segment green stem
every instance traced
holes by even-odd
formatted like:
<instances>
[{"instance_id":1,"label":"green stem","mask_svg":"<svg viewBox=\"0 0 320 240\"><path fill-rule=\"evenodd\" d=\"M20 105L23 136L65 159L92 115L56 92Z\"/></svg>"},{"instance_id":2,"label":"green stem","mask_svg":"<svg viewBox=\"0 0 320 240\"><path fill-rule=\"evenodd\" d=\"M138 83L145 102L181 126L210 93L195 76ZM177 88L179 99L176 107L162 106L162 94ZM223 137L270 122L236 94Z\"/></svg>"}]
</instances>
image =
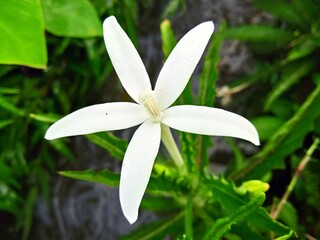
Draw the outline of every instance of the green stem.
<instances>
[{"instance_id":1,"label":"green stem","mask_svg":"<svg viewBox=\"0 0 320 240\"><path fill-rule=\"evenodd\" d=\"M272 210L270 214L273 219L277 219L277 218L281 211L283 207L290 195L293 190L302 171L311 158L311 157L313 153L316 149L320 141L320 139L318 138L316 138L311 146L307 151L303 159L302 160L299 164L289 185L287 188L286 192L285 192L277 206Z\"/></svg>"},{"instance_id":2,"label":"green stem","mask_svg":"<svg viewBox=\"0 0 320 240\"><path fill-rule=\"evenodd\" d=\"M178 148L170 130L169 127L163 124L161 126L161 135L162 141L167 149L175 164L179 170L183 175L186 174L186 170L183 159Z\"/></svg>"}]
</instances>

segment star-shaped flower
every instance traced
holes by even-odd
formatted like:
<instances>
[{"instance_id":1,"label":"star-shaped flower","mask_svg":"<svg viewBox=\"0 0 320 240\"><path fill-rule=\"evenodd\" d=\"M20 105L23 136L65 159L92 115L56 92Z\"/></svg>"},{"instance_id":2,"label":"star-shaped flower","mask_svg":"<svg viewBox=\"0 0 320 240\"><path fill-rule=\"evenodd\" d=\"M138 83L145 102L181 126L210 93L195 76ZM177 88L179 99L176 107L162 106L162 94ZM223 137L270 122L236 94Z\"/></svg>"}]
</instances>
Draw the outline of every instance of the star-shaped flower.
<instances>
[{"instance_id":1,"label":"star-shaped flower","mask_svg":"<svg viewBox=\"0 0 320 240\"><path fill-rule=\"evenodd\" d=\"M103 28L106 47L116 72L124 88L136 103L122 102L98 104L80 109L66 116L55 123L47 130L45 138L49 140L69 136L88 134L103 131L126 129L141 124L134 134L129 144L124 157L121 171L120 186L120 201L123 212L130 223L134 223L138 216L138 210L149 180L155 159L159 149L161 138L161 129L168 126L174 129L191 133L206 135L227 136L245 139L259 146L259 139L255 127L246 119L239 115L220 109L201 106L183 105L170 107L183 91L200 58L204 51L214 29L214 25L211 21L200 24L187 33L177 44L166 61L159 75L153 91L144 65L134 46L115 18L111 16L104 21Z\"/></svg>"}]
</instances>

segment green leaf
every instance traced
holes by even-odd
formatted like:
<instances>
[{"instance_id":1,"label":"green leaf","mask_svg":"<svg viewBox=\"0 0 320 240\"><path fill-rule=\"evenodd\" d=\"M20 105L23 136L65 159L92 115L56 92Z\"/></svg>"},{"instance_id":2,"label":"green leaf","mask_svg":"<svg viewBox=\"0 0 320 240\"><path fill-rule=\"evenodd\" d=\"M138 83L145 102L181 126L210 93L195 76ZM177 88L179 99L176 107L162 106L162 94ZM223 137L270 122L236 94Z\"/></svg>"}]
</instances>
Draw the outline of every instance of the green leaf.
<instances>
[{"instance_id":1,"label":"green leaf","mask_svg":"<svg viewBox=\"0 0 320 240\"><path fill-rule=\"evenodd\" d=\"M75 1L63 0L41 0L45 22L45 26L46 30L55 35L59 36L74 37L78 37L82 38L102 36L102 25L96 12L94 8L91 3L87 0L79 0Z\"/></svg>"},{"instance_id":2,"label":"green leaf","mask_svg":"<svg viewBox=\"0 0 320 240\"><path fill-rule=\"evenodd\" d=\"M184 1L186 0L172 0L170 1L169 1L167 5L163 11L162 16L162 18L164 18L172 16L179 10L183 7L184 7Z\"/></svg>"},{"instance_id":3,"label":"green leaf","mask_svg":"<svg viewBox=\"0 0 320 240\"><path fill-rule=\"evenodd\" d=\"M167 59L169 55L175 46L177 42L177 41L173 32L170 21L169 20L165 20L161 23L160 28L162 43L162 49L164 56L164 60Z\"/></svg>"},{"instance_id":4,"label":"green leaf","mask_svg":"<svg viewBox=\"0 0 320 240\"><path fill-rule=\"evenodd\" d=\"M320 103L320 84L309 96L293 117L289 120L272 136L268 142L260 152L251 158L249 162L245 167L233 174L233 179L260 179L273 169L277 168L281 168L284 166L283 159L302 145L305 136L309 131L313 129L315 119L320 115L319 109Z\"/></svg>"},{"instance_id":5,"label":"green leaf","mask_svg":"<svg viewBox=\"0 0 320 240\"><path fill-rule=\"evenodd\" d=\"M291 23L300 27L303 28L308 27L304 24L306 24L301 16L301 9L296 9L294 5L288 2L279 0L259 0L255 2L255 5L259 8L264 10L272 14L289 23Z\"/></svg>"},{"instance_id":6,"label":"green leaf","mask_svg":"<svg viewBox=\"0 0 320 240\"><path fill-rule=\"evenodd\" d=\"M294 85L303 77L307 75L315 65L315 61L312 59L310 60L306 60L296 61L288 64L282 71L281 77L279 81L274 87L271 91L266 101L265 106L266 109L270 109L270 107L277 98L287 91Z\"/></svg>"},{"instance_id":7,"label":"green leaf","mask_svg":"<svg viewBox=\"0 0 320 240\"><path fill-rule=\"evenodd\" d=\"M55 114L50 113L48 114L43 114L39 113L35 114L36 113L31 113L30 112L29 117L32 119L36 120L40 122L49 123L53 123L59 119L59 116Z\"/></svg>"},{"instance_id":8,"label":"green leaf","mask_svg":"<svg viewBox=\"0 0 320 240\"><path fill-rule=\"evenodd\" d=\"M305 57L309 55L316 49L319 47L313 40L311 37L310 38L302 39L304 40L296 44L288 53L287 58L288 61L292 61Z\"/></svg>"},{"instance_id":9,"label":"green leaf","mask_svg":"<svg viewBox=\"0 0 320 240\"><path fill-rule=\"evenodd\" d=\"M33 209L35 205L37 198L38 194L38 190L37 187L33 187L29 190L27 198L25 200L23 208L23 228L22 239L24 240L28 239L28 236L30 232L32 224L33 218Z\"/></svg>"},{"instance_id":10,"label":"green leaf","mask_svg":"<svg viewBox=\"0 0 320 240\"><path fill-rule=\"evenodd\" d=\"M155 197L150 194L149 194L145 196L144 196L141 203L141 208L142 208L149 211L161 211L162 213L165 212L171 212L174 210L182 209L181 208L181 204L180 204L171 197L164 196L166 197L161 196L157 196Z\"/></svg>"},{"instance_id":11,"label":"green leaf","mask_svg":"<svg viewBox=\"0 0 320 240\"><path fill-rule=\"evenodd\" d=\"M251 199L249 194L245 194L240 193L238 189L234 186L232 182L227 182L225 179L221 178L212 177L205 182L204 186L204 192L210 193L209 198L214 202L219 201L224 208L227 214L230 215L234 214L239 209L247 204ZM291 229L272 219L264 208L258 208L249 216L247 218L248 223L252 224L262 230L267 231L271 231L275 232L277 236L280 236L289 233Z\"/></svg>"},{"instance_id":12,"label":"green leaf","mask_svg":"<svg viewBox=\"0 0 320 240\"><path fill-rule=\"evenodd\" d=\"M74 159L74 156L72 152L67 145L66 145L64 140L62 139L54 139L56 140L48 141L48 142L54 149L66 157L67 159L72 160Z\"/></svg>"},{"instance_id":13,"label":"green leaf","mask_svg":"<svg viewBox=\"0 0 320 240\"><path fill-rule=\"evenodd\" d=\"M250 202L242 206L230 215L226 217L218 219L215 223L209 230L203 239L207 240L211 239L216 240L218 240L222 238L224 234L228 232L230 230L231 226L244 220L250 215L254 213L259 207L261 207L265 199L265 194L263 193L259 193L261 194L256 195Z\"/></svg>"},{"instance_id":14,"label":"green leaf","mask_svg":"<svg viewBox=\"0 0 320 240\"><path fill-rule=\"evenodd\" d=\"M6 120L1 120L0 123L0 129L4 128L9 125L13 123L14 121L10 119Z\"/></svg>"},{"instance_id":15,"label":"green leaf","mask_svg":"<svg viewBox=\"0 0 320 240\"><path fill-rule=\"evenodd\" d=\"M57 172L63 176L85 181L103 184L108 186L115 187L119 185L120 178L120 174L111 172L111 171L104 169L106 170L96 171L92 170L88 169L90 170L80 171L63 171Z\"/></svg>"},{"instance_id":16,"label":"green leaf","mask_svg":"<svg viewBox=\"0 0 320 240\"><path fill-rule=\"evenodd\" d=\"M108 132L102 132L104 133L99 133L86 135L86 136L90 141L106 150L114 157L121 160L124 158L124 155L128 144L127 141L121 139Z\"/></svg>"},{"instance_id":17,"label":"green leaf","mask_svg":"<svg viewBox=\"0 0 320 240\"><path fill-rule=\"evenodd\" d=\"M214 100L216 96L215 86L219 76L218 67L217 68L220 58L220 51L222 43L225 38L226 26L226 22L222 22L219 27L219 30L213 36L208 52L205 57L204 66L199 78L199 82L198 103L199 105L210 106L214 106Z\"/></svg>"},{"instance_id":18,"label":"green leaf","mask_svg":"<svg viewBox=\"0 0 320 240\"><path fill-rule=\"evenodd\" d=\"M25 112L22 110L21 110L15 106L5 98L1 96L0 97L0 108L1 108L13 114L21 117L25 115Z\"/></svg>"},{"instance_id":19,"label":"green leaf","mask_svg":"<svg viewBox=\"0 0 320 240\"><path fill-rule=\"evenodd\" d=\"M285 45L286 44L294 38L293 34L291 32L277 28L272 27L263 25L244 25L239 27L228 29L226 32L226 38L229 39L237 39L242 41L257 42L275 42L281 45Z\"/></svg>"},{"instance_id":20,"label":"green leaf","mask_svg":"<svg viewBox=\"0 0 320 240\"><path fill-rule=\"evenodd\" d=\"M45 42L44 27L41 10L41 6L39 0L12 0L8 1L0 1L0 64L14 64L27 66L35 68L46 68L47 61L46 44Z\"/></svg>"},{"instance_id":21,"label":"green leaf","mask_svg":"<svg viewBox=\"0 0 320 240\"><path fill-rule=\"evenodd\" d=\"M256 118L250 120L257 130L258 131L260 140L263 141L268 140L274 133L276 131L280 128L280 126L284 124L286 122L285 121L279 118L272 116L260 116Z\"/></svg>"},{"instance_id":22,"label":"green leaf","mask_svg":"<svg viewBox=\"0 0 320 240\"><path fill-rule=\"evenodd\" d=\"M164 239L166 235L170 234L171 235L174 230L176 230L181 223L183 215L183 212L171 217L160 220L154 222L146 225L143 225L139 228L128 235L120 238L122 240L140 240L159 239Z\"/></svg>"}]
</instances>

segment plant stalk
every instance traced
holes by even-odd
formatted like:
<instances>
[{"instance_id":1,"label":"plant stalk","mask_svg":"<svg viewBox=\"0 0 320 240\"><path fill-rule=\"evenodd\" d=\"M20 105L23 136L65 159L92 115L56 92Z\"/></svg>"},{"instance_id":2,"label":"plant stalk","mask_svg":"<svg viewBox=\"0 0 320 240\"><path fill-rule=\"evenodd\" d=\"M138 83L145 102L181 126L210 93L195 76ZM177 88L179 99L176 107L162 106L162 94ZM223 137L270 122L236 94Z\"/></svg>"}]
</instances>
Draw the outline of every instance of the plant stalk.
<instances>
[{"instance_id":1,"label":"plant stalk","mask_svg":"<svg viewBox=\"0 0 320 240\"><path fill-rule=\"evenodd\" d=\"M162 141L167 149L175 164L179 170L182 175L184 175L186 174L186 170L183 159L178 148L170 130L169 127L163 124L161 124L161 135Z\"/></svg>"},{"instance_id":2,"label":"plant stalk","mask_svg":"<svg viewBox=\"0 0 320 240\"><path fill-rule=\"evenodd\" d=\"M286 192L285 192L277 206L271 211L270 215L273 219L277 219L284 205L287 201L296 184L299 177L301 173L307 164L310 160L313 153L316 149L317 148L320 141L320 139L318 138L316 138L311 146L307 151L301 162L300 162L288 187L287 188Z\"/></svg>"}]
</instances>

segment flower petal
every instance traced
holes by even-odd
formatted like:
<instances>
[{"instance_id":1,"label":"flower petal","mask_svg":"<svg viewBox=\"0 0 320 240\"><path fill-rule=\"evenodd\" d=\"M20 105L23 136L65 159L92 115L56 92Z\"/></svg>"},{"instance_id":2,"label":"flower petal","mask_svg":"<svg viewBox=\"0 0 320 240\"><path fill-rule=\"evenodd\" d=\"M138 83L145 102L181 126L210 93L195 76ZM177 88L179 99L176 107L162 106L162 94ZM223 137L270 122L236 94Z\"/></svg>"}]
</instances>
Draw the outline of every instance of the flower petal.
<instances>
[{"instance_id":1,"label":"flower petal","mask_svg":"<svg viewBox=\"0 0 320 240\"><path fill-rule=\"evenodd\" d=\"M159 75L158 79L156 83L155 90L159 102L159 106L161 110L163 110L170 106L179 96L184 89L188 82L190 77L199 61L212 34L214 29L214 25L211 21L200 24L188 32L178 43L172 51L170 55L166 61Z\"/></svg>"},{"instance_id":2,"label":"flower petal","mask_svg":"<svg viewBox=\"0 0 320 240\"><path fill-rule=\"evenodd\" d=\"M115 103L108 103L89 106L76 111L62 118L49 127L46 133L45 138L49 140L69 136L88 134L103 131L125 129L139 124L149 118L147 111L141 105L134 103L119 102Z\"/></svg>"},{"instance_id":3,"label":"flower petal","mask_svg":"<svg viewBox=\"0 0 320 240\"><path fill-rule=\"evenodd\" d=\"M118 23L115 17L111 16L106 19L103 24L104 34L104 39L106 47L113 65L118 76L123 86L129 95L137 102L139 102L139 94L146 90L151 90L151 85L149 77L147 73L144 65L140 57L133 44L127 35Z\"/></svg>"},{"instance_id":4,"label":"flower petal","mask_svg":"<svg viewBox=\"0 0 320 240\"><path fill-rule=\"evenodd\" d=\"M123 161L120 182L120 201L123 212L125 216L132 225L137 219L139 206L147 186L155 159L159 149L161 134L160 123L156 123L150 120L143 123L137 130L133 136L129 144Z\"/></svg>"},{"instance_id":5,"label":"flower petal","mask_svg":"<svg viewBox=\"0 0 320 240\"><path fill-rule=\"evenodd\" d=\"M247 140L251 142L256 145L259 145L259 137L257 132L254 126L248 120L241 116L237 114L220 109L201 106L181 105L183 106L174 106L164 111L164 116L162 122L170 127L178 130L197 134L210 135L223 136L227 136L239 138Z\"/></svg>"}]
</instances>

